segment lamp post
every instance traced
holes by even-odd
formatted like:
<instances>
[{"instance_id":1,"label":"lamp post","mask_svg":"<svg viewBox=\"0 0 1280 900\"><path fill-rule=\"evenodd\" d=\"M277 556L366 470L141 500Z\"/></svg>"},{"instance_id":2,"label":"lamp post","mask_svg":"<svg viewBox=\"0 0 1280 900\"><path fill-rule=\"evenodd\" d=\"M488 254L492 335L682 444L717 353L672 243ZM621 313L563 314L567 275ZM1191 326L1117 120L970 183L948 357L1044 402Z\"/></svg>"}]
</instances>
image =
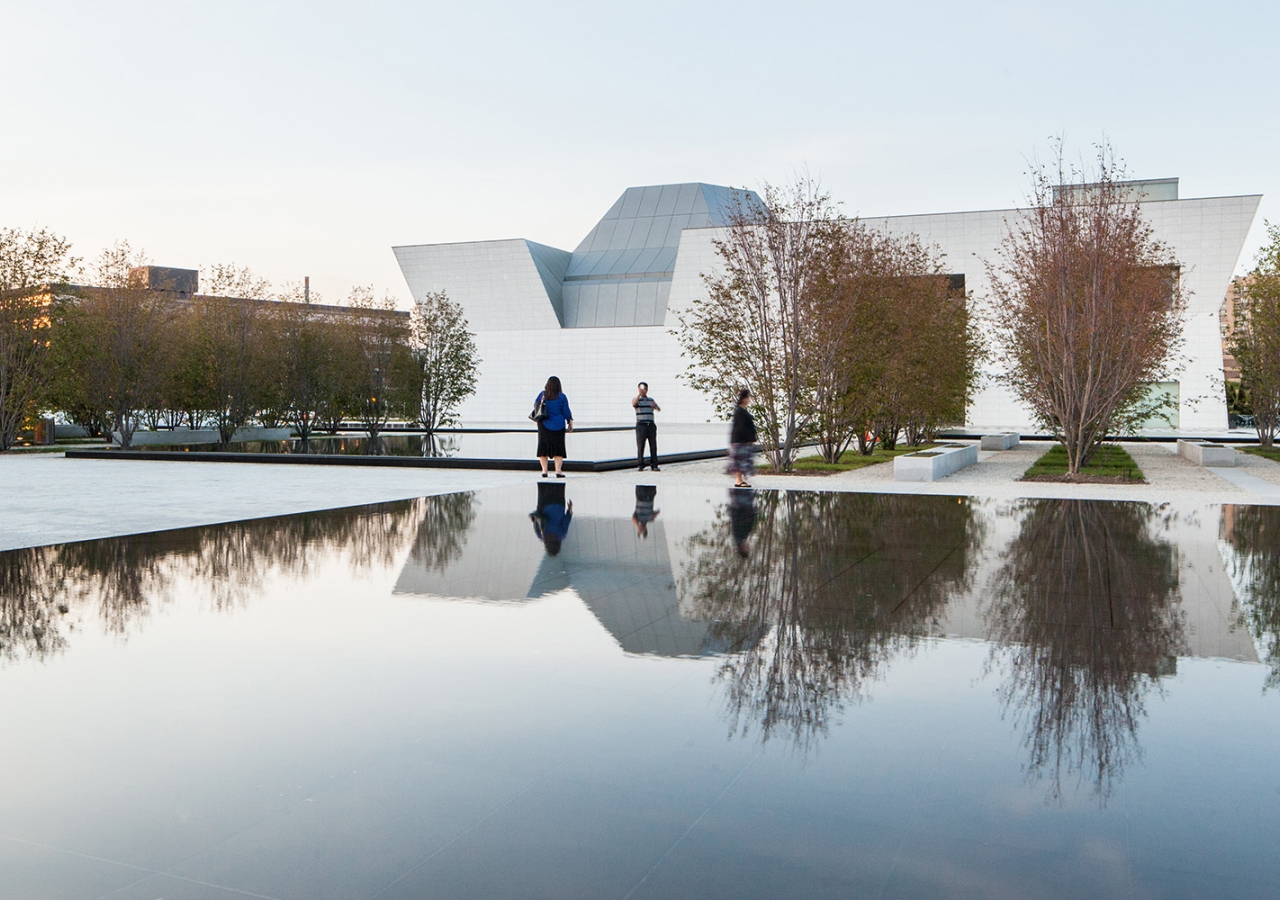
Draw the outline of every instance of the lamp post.
<instances>
[{"instance_id":1,"label":"lamp post","mask_svg":"<svg viewBox=\"0 0 1280 900\"><path fill-rule=\"evenodd\" d=\"M382 414L383 372L380 367L375 367L373 371L373 389L374 395L370 398L371 408L371 437L372 445L370 449L373 455L380 455L380 435Z\"/></svg>"}]
</instances>

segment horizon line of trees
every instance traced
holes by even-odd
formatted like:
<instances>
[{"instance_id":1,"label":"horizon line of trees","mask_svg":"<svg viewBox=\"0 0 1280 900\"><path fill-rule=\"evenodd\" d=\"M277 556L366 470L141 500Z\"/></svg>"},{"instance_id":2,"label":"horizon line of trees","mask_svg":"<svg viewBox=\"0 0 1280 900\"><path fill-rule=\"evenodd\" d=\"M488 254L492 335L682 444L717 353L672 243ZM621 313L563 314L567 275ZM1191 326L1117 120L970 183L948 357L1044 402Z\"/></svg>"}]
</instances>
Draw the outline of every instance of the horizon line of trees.
<instances>
[{"instance_id":1,"label":"horizon line of trees","mask_svg":"<svg viewBox=\"0 0 1280 900\"><path fill-rule=\"evenodd\" d=\"M117 436L122 448L128 449L138 428L216 428L222 445L245 425L288 426L306 443L314 432L336 432L344 421L355 420L375 440L392 417L414 422L429 433L456 422L456 406L475 390L479 358L462 309L442 292L425 295L407 315L397 312L392 297L376 298L370 287L355 287L340 311L324 306L316 291L305 304L299 284L273 295L268 281L232 264L210 267L205 292L182 300L137 286L128 273L146 260L123 241L103 252L94 267L95 287L83 288L69 284L80 263L65 240L44 229L0 229L0 451L11 447L22 429L44 414L59 413L92 436Z\"/></svg>"}]
</instances>

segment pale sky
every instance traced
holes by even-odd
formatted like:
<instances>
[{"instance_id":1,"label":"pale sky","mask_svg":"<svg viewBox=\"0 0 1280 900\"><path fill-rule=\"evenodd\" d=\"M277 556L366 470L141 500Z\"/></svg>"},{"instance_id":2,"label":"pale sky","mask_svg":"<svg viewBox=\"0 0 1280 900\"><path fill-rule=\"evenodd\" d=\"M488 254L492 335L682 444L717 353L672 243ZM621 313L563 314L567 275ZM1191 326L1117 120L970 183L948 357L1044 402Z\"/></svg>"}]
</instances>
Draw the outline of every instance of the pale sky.
<instances>
[{"instance_id":1,"label":"pale sky","mask_svg":"<svg viewBox=\"0 0 1280 900\"><path fill-rule=\"evenodd\" d=\"M236 261L279 283L305 276L331 301L361 283L409 300L392 245L523 237L571 250L627 186L692 180L754 188L807 166L850 213L872 216L1014 206L1026 196L1028 159L1050 155L1050 137L1061 132L1075 155L1106 135L1136 177L1179 177L1182 198L1262 192L1264 200L1240 266L1246 269L1263 238L1262 219L1280 221L1280 69L1276 65L1280 7L1276 2L934 3L787 2L511 3L141 2L0 2L0 227L47 226L71 238L77 253L90 258L118 237L146 250L153 263L185 267Z\"/></svg>"}]
</instances>

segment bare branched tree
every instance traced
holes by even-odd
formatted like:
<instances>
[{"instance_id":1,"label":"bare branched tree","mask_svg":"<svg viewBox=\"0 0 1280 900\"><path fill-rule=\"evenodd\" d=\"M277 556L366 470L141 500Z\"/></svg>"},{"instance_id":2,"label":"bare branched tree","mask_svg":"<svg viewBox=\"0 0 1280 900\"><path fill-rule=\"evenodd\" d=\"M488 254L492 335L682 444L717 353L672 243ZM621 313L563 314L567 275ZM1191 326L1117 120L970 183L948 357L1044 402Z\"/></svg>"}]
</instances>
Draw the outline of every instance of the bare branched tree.
<instances>
[{"instance_id":1,"label":"bare branched tree","mask_svg":"<svg viewBox=\"0 0 1280 900\"><path fill-rule=\"evenodd\" d=\"M1059 142L1055 168L1035 171L1029 211L1010 225L997 262L987 267L991 282L991 316L1005 373L1003 380L1031 409L1038 420L1061 440L1067 451L1070 476L1075 474L1114 427L1135 420L1152 383L1167 377L1171 360L1181 341L1184 299L1179 282L1179 263L1169 248L1156 240L1141 211L1140 196L1124 178L1124 169L1108 145L1099 146L1092 174L1068 168Z\"/></svg>"},{"instance_id":2,"label":"bare branched tree","mask_svg":"<svg viewBox=\"0 0 1280 900\"><path fill-rule=\"evenodd\" d=\"M762 199L753 194L739 194L723 239L714 242L723 270L702 276L708 293L680 316L679 338L692 363L686 377L693 386L713 396L722 410L731 409L735 389L744 385L751 390L767 457L778 471L790 471L796 454L813 421L814 374L807 348L817 324L807 315L809 295L836 211L829 197L814 180L803 175L787 186L764 185Z\"/></svg>"}]
</instances>

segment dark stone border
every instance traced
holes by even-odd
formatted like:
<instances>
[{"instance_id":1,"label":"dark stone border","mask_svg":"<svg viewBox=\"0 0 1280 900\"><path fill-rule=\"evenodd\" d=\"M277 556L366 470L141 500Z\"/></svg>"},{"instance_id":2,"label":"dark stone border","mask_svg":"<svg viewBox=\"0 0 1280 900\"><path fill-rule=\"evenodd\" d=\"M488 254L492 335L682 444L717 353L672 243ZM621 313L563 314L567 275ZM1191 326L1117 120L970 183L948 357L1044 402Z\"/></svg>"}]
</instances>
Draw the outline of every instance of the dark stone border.
<instances>
[{"instance_id":1,"label":"dark stone border","mask_svg":"<svg viewBox=\"0 0 1280 900\"><path fill-rule=\"evenodd\" d=\"M175 451L88 449L67 449L65 453L66 458L153 461L182 461L316 465L537 471L540 466L536 459L517 459L441 458L320 454L243 453L207 451ZM565 459L562 469L567 472L604 472L636 468L634 458L593 461ZM660 465L719 458L726 454L724 449L662 455L658 457Z\"/></svg>"}]
</instances>

